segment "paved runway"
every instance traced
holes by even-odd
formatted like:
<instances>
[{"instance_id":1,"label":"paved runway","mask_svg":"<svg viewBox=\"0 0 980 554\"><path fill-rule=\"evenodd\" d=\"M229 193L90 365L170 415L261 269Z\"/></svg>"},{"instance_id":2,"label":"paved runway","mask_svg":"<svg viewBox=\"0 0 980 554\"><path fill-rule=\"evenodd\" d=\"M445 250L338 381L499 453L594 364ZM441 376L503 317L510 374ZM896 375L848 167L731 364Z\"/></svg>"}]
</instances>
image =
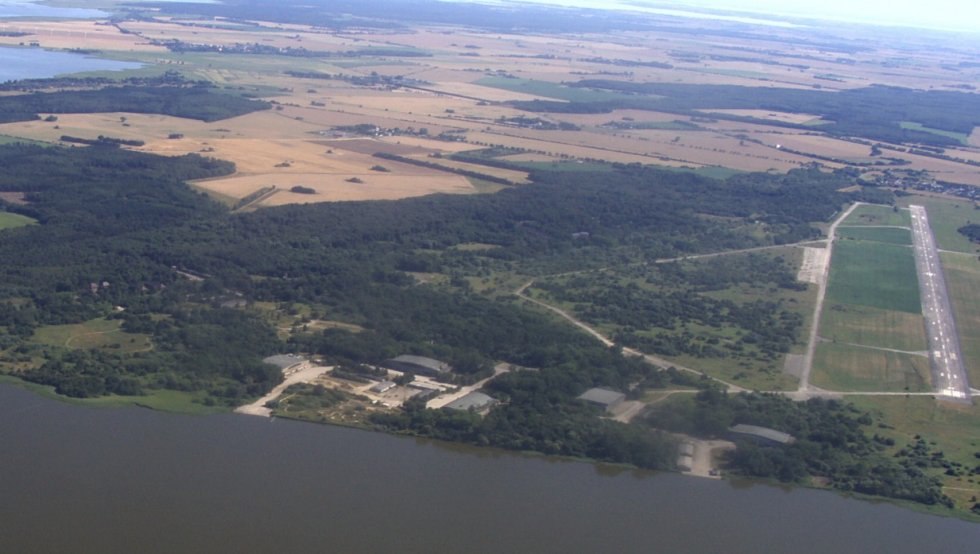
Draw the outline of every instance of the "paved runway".
<instances>
[{"instance_id":1,"label":"paved runway","mask_svg":"<svg viewBox=\"0 0 980 554\"><path fill-rule=\"evenodd\" d=\"M972 402L967 374L963 361L954 316L949 300L941 261L925 208L921 206L911 205L912 235L922 306L929 346L931 367L934 387L938 395L967 402Z\"/></svg>"}]
</instances>

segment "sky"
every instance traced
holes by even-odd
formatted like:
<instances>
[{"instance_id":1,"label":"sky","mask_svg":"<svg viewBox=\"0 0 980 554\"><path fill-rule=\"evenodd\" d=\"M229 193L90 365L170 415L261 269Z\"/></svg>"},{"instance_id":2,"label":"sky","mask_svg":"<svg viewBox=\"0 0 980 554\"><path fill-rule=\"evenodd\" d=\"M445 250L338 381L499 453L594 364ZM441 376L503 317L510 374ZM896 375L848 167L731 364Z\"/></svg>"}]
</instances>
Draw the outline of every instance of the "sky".
<instances>
[{"instance_id":1,"label":"sky","mask_svg":"<svg viewBox=\"0 0 980 554\"><path fill-rule=\"evenodd\" d=\"M638 7L682 9L687 6L725 10L735 10L755 14L759 17L782 15L894 26L903 26L980 33L980 0L673 0L521 0L527 2L585 7L612 8L634 8Z\"/></svg>"}]
</instances>

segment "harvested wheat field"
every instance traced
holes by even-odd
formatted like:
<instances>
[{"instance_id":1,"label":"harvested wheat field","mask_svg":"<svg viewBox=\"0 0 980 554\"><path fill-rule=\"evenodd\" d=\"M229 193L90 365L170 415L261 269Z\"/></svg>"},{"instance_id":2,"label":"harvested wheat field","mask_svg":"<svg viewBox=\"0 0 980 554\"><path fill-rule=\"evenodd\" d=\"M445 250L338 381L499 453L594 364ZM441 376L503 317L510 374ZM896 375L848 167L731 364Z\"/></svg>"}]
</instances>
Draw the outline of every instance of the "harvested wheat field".
<instances>
[{"instance_id":1,"label":"harvested wheat field","mask_svg":"<svg viewBox=\"0 0 980 554\"><path fill-rule=\"evenodd\" d=\"M195 186L221 195L239 199L269 187L276 187L277 191L260 202L260 206L274 206L290 204L337 201L376 200L392 200L438 193L471 194L477 191L466 178L443 173L438 175L399 175L385 174L357 175L349 174L345 175L305 174L294 173L276 176L266 175L244 176L194 182ZM295 186L306 187L315 190L313 194L294 193L288 190ZM362 182L351 182L355 178Z\"/></svg>"},{"instance_id":2,"label":"harvested wheat field","mask_svg":"<svg viewBox=\"0 0 980 554\"><path fill-rule=\"evenodd\" d=\"M6 22L3 29L8 32L25 32L28 36L0 36L0 45L17 45L28 41L36 42L42 47L56 49L71 49L78 48L100 50L162 52L167 52L166 47L150 45L146 39L134 35L124 34L116 27L91 21L14 21Z\"/></svg>"},{"instance_id":3,"label":"harvested wheat field","mask_svg":"<svg viewBox=\"0 0 980 554\"><path fill-rule=\"evenodd\" d=\"M713 109L711 110L697 110L706 113L710 112L743 117L749 117L776 121L795 124L804 124L811 121L821 119L816 115L753 109Z\"/></svg>"}]
</instances>

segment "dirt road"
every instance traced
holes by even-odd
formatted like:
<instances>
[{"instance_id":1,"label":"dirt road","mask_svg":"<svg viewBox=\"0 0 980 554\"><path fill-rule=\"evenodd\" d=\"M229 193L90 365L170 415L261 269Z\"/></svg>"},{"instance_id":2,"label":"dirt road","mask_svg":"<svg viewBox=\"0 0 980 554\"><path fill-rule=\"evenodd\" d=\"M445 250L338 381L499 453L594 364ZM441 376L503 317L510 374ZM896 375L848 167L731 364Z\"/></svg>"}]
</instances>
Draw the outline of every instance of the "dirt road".
<instances>
[{"instance_id":1,"label":"dirt road","mask_svg":"<svg viewBox=\"0 0 980 554\"><path fill-rule=\"evenodd\" d=\"M266 403L280 396L290 385L298 383L310 382L331 369L330 367L314 366L310 365L309 362L304 362L293 367L297 369L289 368L286 371L288 374L282 383L272 389L269 393L252 403L238 407L234 411L241 414L271 417L271 409L264 407Z\"/></svg>"}]
</instances>

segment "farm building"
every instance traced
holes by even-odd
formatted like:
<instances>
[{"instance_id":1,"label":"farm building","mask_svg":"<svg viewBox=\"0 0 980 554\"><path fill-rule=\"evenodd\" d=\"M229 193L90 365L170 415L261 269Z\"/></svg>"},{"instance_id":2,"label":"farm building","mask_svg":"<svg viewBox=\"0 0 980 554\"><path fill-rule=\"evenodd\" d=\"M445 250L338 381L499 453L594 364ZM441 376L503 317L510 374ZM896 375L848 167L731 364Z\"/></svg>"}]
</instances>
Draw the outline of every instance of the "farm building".
<instances>
[{"instance_id":1,"label":"farm building","mask_svg":"<svg viewBox=\"0 0 980 554\"><path fill-rule=\"evenodd\" d=\"M795 438L786 433L765 427L742 424L738 424L728 429L729 435L734 439L748 439L759 444L768 445L783 445L795 443Z\"/></svg>"},{"instance_id":2,"label":"farm building","mask_svg":"<svg viewBox=\"0 0 980 554\"><path fill-rule=\"evenodd\" d=\"M474 391L446 405L445 408L464 411L475 411L479 412L489 408L496 404L497 400L483 393Z\"/></svg>"},{"instance_id":3,"label":"farm building","mask_svg":"<svg viewBox=\"0 0 980 554\"><path fill-rule=\"evenodd\" d=\"M437 360L421 356L409 355L401 355L391 359L387 360L382 364L385 368L408 373L433 377L449 373L453 369L447 364Z\"/></svg>"},{"instance_id":4,"label":"farm building","mask_svg":"<svg viewBox=\"0 0 980 554\"><path fill-rule=\"evenodd\" d=\"M694 444L689 442L682 442L679 447L678 452L678 456L676 464L678 469L683 472L689 472L693 469Z\"/></svg>"},{"instance_id":5,"label":"farm building","mask_svg":"<svg viewBox=\"0 0 980 554\"><path fill-rule=\"evenodd\" d=\"M577 398L608 411L610 411L626 399L625 394L609 389L596 387L588 390Z\"/></svg>"},{"instance_id":6,"label":"farm building","mask_svg":"<svg viewBox=\"0 0 980 554\"><path fill-rule=\"evenodd\" d=\"M388 391L396 386L396 383L389 381L382 381L368 389L372 392L380 394Z\"/></svg>"},{"instance_id":7,"label":"farm building","mask_svg":"<svg viewBox=\"0 0 980 554\"><path fill-rule=\"evenodd\" d=\"M281 354L268 357L262 360L266 363L274 365L283 370L305 361L305 358L292 354Z\"/></svg>"}]
</instances>

